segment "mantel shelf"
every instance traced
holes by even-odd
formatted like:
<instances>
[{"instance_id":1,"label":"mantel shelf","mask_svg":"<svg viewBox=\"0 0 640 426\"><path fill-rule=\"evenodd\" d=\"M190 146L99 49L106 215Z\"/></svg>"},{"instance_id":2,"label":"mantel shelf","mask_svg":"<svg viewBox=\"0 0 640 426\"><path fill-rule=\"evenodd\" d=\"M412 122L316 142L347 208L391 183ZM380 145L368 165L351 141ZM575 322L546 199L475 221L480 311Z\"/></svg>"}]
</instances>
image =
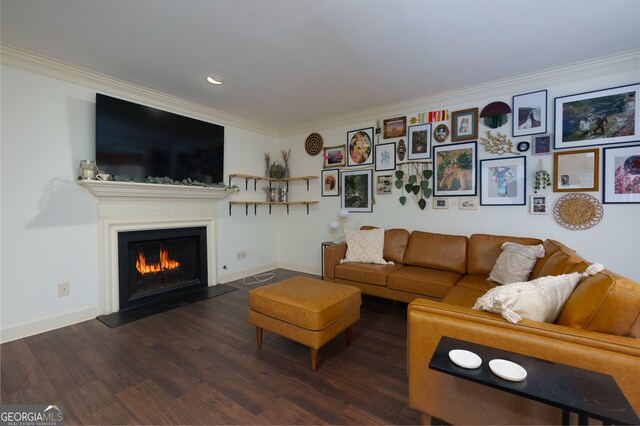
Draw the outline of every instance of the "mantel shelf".
<instances>
[{"instance_id":1,"label":"mantel shelf","mask_svg":"<svg viewBox=\"0 0 640 426\"><path fill-rule=\"evenodd\" d=\"M135 199L139 200L178 201L211 201L216 202L225 198L233 192L237 192L237 190L230 190L223 188L218 188L194 186L127 182L105 181L91 180L78 180L77 183L85 188L100 201L113 201L122 200L131 201Z\"/></svg>"}]
</instances>

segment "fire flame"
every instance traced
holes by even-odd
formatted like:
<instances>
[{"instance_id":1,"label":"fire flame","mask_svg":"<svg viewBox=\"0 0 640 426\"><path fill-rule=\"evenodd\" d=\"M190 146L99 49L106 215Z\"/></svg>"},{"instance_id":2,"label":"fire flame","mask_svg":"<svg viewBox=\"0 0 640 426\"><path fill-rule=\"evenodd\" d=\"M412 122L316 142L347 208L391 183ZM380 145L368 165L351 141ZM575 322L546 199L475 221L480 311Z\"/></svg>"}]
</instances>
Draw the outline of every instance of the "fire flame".
<instances>
[{"instance_id":1,"label":"fire flame","mask_svg":"<svg viewBox=\"0 0 640 426\"><path fill-rule=\"evenodd\" d=\"M174 269L180 266L180 263L177 261L169 259L168 251L165 247L161 245L160 250L160 262L153 264L147 264L145 258L143 251L139 251L138 258L136 262L136 268L141 274L154 273L169 269Z\"/></svg>"}]
</instances>

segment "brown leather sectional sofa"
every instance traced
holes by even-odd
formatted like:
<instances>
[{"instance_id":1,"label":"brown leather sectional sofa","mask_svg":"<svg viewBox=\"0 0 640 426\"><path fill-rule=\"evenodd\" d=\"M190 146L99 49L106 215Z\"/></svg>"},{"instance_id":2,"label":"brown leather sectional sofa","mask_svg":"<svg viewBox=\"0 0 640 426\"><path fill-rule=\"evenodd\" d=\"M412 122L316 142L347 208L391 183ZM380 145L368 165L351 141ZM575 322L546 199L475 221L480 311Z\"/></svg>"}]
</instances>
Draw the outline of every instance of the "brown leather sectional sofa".
<instances>
[{"instance_id":1,"label":"brown leather sectional sofa","mask_svg":"<svg viewBox=\"0 0 640 426\"><path fill-rule=\"evenodd\" d=\"M640 284L607 270L581 280L553 324L524 319L517 324L508 323L500 315L471 309L477 298L494 286L487 278L501 251L502 243L508 241L524 244L544 244L545 256L537 261L529 279L575 272L583 272L589 264L573 250L554 240L477 234L468 237L398 229L385 230L384 259L393 261L394 265L340 263L346 252L346 243L325 248L324 259L324 280L352 285L361 289L363 293L408 303L408 354L409 406L422 412L425 422L431 416L452 424L561 424L561 409L431 370L427 365L442 335L599 372L613 376L636 413L640 412Z\"/></svg>"}]
</instances>

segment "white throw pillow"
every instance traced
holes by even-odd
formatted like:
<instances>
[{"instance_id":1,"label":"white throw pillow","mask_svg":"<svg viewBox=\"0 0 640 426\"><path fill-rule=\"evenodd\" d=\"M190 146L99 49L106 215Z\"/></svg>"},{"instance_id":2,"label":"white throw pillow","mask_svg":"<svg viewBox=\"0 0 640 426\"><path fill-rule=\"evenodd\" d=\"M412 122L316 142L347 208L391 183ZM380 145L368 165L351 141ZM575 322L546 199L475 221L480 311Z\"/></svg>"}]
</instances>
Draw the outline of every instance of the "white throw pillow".
<instances>
[{"instance_id":1,"label":"white throw pillow","mask_svg":"<svg viewBox=\"0 0 640 426\"><path fill-rule=\"evenodd\" d=\"M556 276L541 277L532 281L512 283L493 288L476 300L473 309L487 311L501 314L508 322L517 323L523 318L553 323L556 319L570 295L580 279L597 273L605 268L599 264L593 264L588 267L585 273L574 273Z\"/></svg>"},{"instance_id":2,"label":"white throw pillow","mask_svg":"<svg viewBox=\"0 0 640 426\"><path fill-rule=\"evenodd\" d=\"M544 249L542 245L523 245L511 242L506 242L501 245L503 250L498 258L489 276L488 280L494 281L500 284L506 284L527 281L538 259L544 257Z\"/></svg>"},{"instance_id":3,"label":"white throw pillow","mask_svg":"<svg viewBox=\"0 0 640 426\"><path fill-rule=\"evenodd\" d=\"M386 264L393 264L393 262L386 262L383 257L384 241L384 229L373 229L369 230L359 230L355 231L349 230L345 230L345 237L347 245L346 257L339 262L341 263L363 263Z\"/></svg>"}]
</instances>

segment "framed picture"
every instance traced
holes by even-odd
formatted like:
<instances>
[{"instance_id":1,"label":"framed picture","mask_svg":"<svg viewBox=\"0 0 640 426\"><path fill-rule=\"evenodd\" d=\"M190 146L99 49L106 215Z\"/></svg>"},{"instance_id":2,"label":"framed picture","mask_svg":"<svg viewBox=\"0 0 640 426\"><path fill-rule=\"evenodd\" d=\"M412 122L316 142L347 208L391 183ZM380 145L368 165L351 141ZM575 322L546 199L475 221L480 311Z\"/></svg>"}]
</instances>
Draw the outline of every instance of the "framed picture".
<instances>
[{"instance_id":1,"label":"framed picture","mask_svg":"<svg viewBox=\"0 0 640 426\"><path fill-rule=\"evenodd\" d=\"M637 141L640 137L638 126L640 119L640 110L637 106L640 84L635 84L614 88L555 98L554 149L570 149L579 147L629 142Z\"/></svg>"},{"instance_id":2,"label":"framed picture","mask_svg":"<svg viewBox=\"0 0 640 426\"><path fill-rule=\"evenodd\" d=\"M454 142L466 141L477 138L478 132L478 108L472 108L453 112L451 120L451 141Z\"/></svg>"},{"instance_id":3,"label":"framed picture","mask_svg":"<svg viewBox=\"0 0 640 426\"><path fill-rule=\"evenodd\" d=\"M356 166L373 164L373 127L351 131L347 133L347 145L348 149L347 166Z\"/></svg>"},{"instance_id":4,"label":"framed picture","mask_svg":"<svg viewBox=\"0 0 640 426\"><path fill-rule=\"evenodd\" d=\"M345 158L346 145L338 145L340 146L328 147L323 148L323 168L325 169L335 167L345 167Z\"/></svg>"},{"instance_id":5,"label":"framed picture","mask_svg":"<svg viewBox=\"0 0 640 426\"><path fill-rule=\"evenodd\" d=\"M341 208L345 208L350 212L372 212L373 199L372 192L372 179L373 171L370 169L363 169L359 170L345 171L340 172L342 193L341 196Z\"/></svg>"},{"instance_id":6,"label":"framed picture","mask_svg":"<svg viewBox=\"0 0 640 426\"><path fill-rule=\"evenodd\" d=\"M634 145L630 146L603 148L603 203L613 204L616 203L640 203L640 145Z\"/></svg>"},{"instance_id":7,"label":"framed picture","mask_svg":"<svg viewBox=\"0 0 640 426\"><path fill-rule=\"evenodd\" d=\"M596 147L595 149L578 150L561 152L554 152L554 192L598 191L599 173L599 151Z\"/></svg>"},{"instance_id":8,"label":"framed picture","mask_svg":"<svg viewBox=\"0 0 640 426\"><path fill-rule=\"evenodd\" d=\"M526 205L526 156L519 156L514 157L482 160L480 162L480 205L487 205L504 206L507 205Z\"/></svg>"},{"instance_id":9,"label":"framed picture","mask_svg":"<svg viewBox=\"0 0 640 426\"><path fill-rule=\"evenodd\" d=\"M463 144L435 146L433 148L433 159L434 163L433 168L433 180L434 196L475 196L477 179L476 175L477 153L477 142L467 142Z\"/></svg>"},{"instance_id":10,"label":"framed picture","mask_svg":"<svg viewBox=\"0 0 640 426\"><path fill-rule=\"evenodd\" d=\"M449 129L447 125L445 124L439 124L435 129L433 135L434 138L436 142L441 143L445 142L449 135Z\"/></svg>"},{"instance_id":11,"label":"framed picture","mask_svg":"<svg viewBox=\"0 0 640 426\"><path fill-rule=\"evenodd\" d=\"M384 129L383 134L384 139L406 136L406 116L387 119L386 118L383 122Z\"/></svg>"},{"instance_id":12,"label":"framed picture","mask_svg":"<svg viewBox=\"0 0 640 426\"><path fill-rule=\"evenodd\" d=\"M533 139L533 146L532 155L546 155L551 154L552 150L551 149L551 135L544 135L542 136L535 136Z\"/></svg>"},{"instance_id":13,"label":"framed picture","mask_svg":"<svg viewBox=\"0 0 640 426\"><path fill-rule=\"evenodd\" d=\"M530 198L530 213L532 214L541 215L548 214L548 200L546 195L532 195Z\"/></svg>"},{"instance_id":14,"label":"framed picture","mask_svg":"<svg viewBox=\"0 0 640 426\"><path fill-rule=\"evenodd\" d=\"M477 199L476 197L469 197L467 198L460 198L459 201L459 209L468 210L474 210L478 208Z\"/></svg>"},{"instance_id":15,"label":"framed picture","mask_svg":"<svg viewBox=\"0 0 640 426\"><path fill-rule=\"evenodd\" d=\"M376 193L380 195L392 194L392 175L378 175L377 180Z\"/></svg>"},{"instance_id":16,"label":"framed picture","mask_svg":"<svg viewBox=\"0 0 640 426\"><path fill-rule=\"evenodd\" d=\"M384 171L395 170L396 166L396 142L391 143L379 144L375 146L375 171Z\"/></svg>"},{"instance_id":17,"label":"framed picture","mask_svg":"<svg viewBox=\"0 0 640 426\"><path fill-rule=\"evenodd\" d=\"M433 198L432 204L432 208L435 209L448 209L449 207L449 202L448 198Z\"/></svg>"},{"instance_id":18,"label":"framed picture","mask_svg":"<svg viewBox=\"0 0 640 426\"><path fill-rule=\"evenodd\" d=\"M321 196L326 197L335 196L339 196L339 169L327 169L321 171L322 184L321 191Z\"/></svg>"},{"instance_id":19,"label":"framed picture","mask_svg":"<svg viewBox=\"0 0 640 426\"><path fill-rule=\"evenodd\" d=\"M539 91L513 96L512 104L513 120L513 129L512 133L513 137L547 133L547 90Z\"/></svg>"},{"instance_id":20,"label":"framed picture","mask_svg":"<svg viewBox=\"0 0 640 426\"><path fill-rule=\"evenodd\" d=\"M419 125L409 126L408 145L408 151L407 160L422 160L431 158L431 124L421 124Z\"/></svg>"}]
</instances>

